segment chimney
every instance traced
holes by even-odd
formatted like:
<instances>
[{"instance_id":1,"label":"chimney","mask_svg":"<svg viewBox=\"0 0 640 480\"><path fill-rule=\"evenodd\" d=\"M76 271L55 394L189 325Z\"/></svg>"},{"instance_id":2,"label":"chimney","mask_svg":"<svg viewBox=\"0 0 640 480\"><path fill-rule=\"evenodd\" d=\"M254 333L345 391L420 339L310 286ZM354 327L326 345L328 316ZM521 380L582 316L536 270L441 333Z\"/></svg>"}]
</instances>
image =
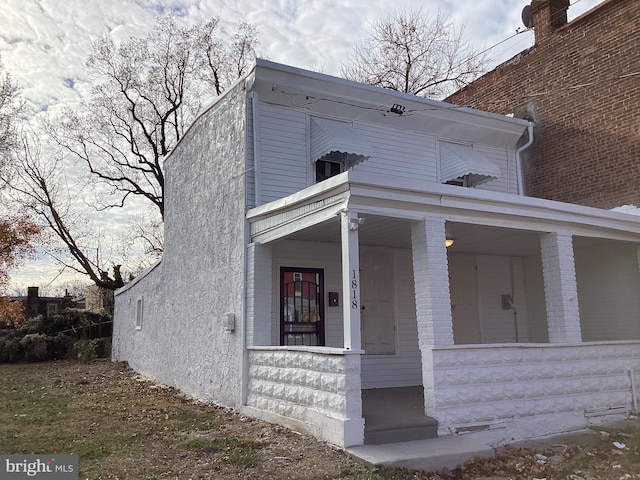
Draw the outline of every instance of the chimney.
<instances>
[{"instance_id":1,"label":"chimney","mask_svg":"<svg viewBox=\"0 0 640 480\"><path fill-rule=\"evenodd\" d=\"M569 7L569 0L533 0L530 6L530 10L533 20L533 26L535 34L535 43L539 46L546 42L553 32L567 23L567 11Z\"/></svg>"},{"instance_id":2,"label":"chimney","mask_svg":"<svg viewBox=\"0 0 640 480\"><path fill-rule=\"evenodd\" d=\"M39 287L35 286L36 287L28 287L27 292L26 312L29 318L38 314L39 296Z\"/></svg>"}]
</instances>

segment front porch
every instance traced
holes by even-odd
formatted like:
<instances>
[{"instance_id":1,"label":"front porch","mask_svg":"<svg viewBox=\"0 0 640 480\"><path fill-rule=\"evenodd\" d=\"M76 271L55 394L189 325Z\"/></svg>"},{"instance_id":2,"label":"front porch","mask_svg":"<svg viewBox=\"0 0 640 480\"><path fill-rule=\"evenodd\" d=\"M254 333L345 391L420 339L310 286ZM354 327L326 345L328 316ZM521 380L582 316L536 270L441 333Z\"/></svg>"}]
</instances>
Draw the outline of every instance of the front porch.
<instances>
[{"instance_id":1,"label":"front porch","mask_svg":"<svg viewBox=\"0 0 640 480\"><path fill-rule=\"evenodd\" d=\"M417 436L452 435L479 430L513 432L517 436L534 436L582 427L605 415L629 413L635 400L631 384L632 372L640 370L640 271L638 267L639 219L635 216L436 184L432 191L388 180L362 178L349 172L283 201L260 207L249 213L253 242L248 249L246 394L243 403L251 414L287 424L343 446L413 439ZM295 315L282 312L281 271L322 271L322 294L295 318L315 319L317 302L326 302L322 308L323 345L280 346L282 325ZM266 352L273 352L273 364L265 365Z\"/></svg>"}]
</instances>

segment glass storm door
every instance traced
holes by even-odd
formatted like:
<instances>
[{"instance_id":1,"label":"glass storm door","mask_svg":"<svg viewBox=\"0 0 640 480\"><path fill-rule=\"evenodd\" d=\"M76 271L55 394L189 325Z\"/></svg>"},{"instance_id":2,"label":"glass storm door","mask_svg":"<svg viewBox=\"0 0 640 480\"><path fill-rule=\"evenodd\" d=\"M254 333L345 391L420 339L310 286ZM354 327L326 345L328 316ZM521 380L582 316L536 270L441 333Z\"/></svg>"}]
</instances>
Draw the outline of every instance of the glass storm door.
<instances>
[{"instance_id":1,"label":"glass storm door","mask_svg":"<svg viewBox=\"0 0 640 480\"><path fill-rule=\"evenodd\" d=\"M292 346L325 346L324 323L324 286L323 269L280 267L280 297L281 301L280 312L280 344Z\"/></svg>"}]
</instances>

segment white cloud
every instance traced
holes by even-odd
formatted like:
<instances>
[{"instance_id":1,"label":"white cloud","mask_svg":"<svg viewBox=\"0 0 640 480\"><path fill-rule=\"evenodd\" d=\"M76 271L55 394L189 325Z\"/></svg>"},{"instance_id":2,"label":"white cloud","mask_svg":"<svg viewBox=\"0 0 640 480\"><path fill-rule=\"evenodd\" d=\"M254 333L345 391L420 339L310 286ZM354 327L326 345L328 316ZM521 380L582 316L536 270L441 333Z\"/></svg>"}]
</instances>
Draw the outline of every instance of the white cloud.
<instances>
[{"instance_id":1,"label":"white cloud","mask_svg":"<svg viewBox=\"0 0 640 480\"><path fill-rule=\"evenodd\" d=\"M496 0L406 0L397 3L385 0L83 0L4 0L0 20L0 56L5 67L22 87L24 95L34 112L45 110L54 111L62 105L73 105L89 91L91 84L84 67L92 42L102 35L111 35L116 41L134 35L144 35L151 29L157 15L172 10L185 22L205 21L214 16L220 16L222 29L231 32L240 21L255 23L260 31L259 55L274 61L336 75L355 43L362 38L370 22L387 14L392 10L409 8L435 12L439 9L458 26L464 24L467 37L477 46L491 46L514 34L522 25L520 17L522 8L530 1ZM534 36L529 32L516 36L492 51L496 62L501 62L532 45ZM112 212L100 214L89 212L87 217L104 231L117 229L118 225L126 224L126 212ZM42 277L53 278L57 273L57 267L46 267L38 261L15 274L18 279ZM569 19L574 18L603 0L575 0L569 11Z\"/></svg>"}]
</instances>

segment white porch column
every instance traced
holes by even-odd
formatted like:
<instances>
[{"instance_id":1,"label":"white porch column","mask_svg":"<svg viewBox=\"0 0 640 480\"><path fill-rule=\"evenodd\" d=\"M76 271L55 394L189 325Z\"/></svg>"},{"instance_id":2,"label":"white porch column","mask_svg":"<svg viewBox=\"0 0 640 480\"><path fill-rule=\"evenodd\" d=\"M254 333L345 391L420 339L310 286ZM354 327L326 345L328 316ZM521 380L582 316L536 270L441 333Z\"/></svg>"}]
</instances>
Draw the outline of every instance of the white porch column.
<instances>
[{"instance_id":1,"label":"white porch column","mask_svg":"<svg viewBox=\"0 0 640 480\"><path fill-rule=\"evenodd\" d=\"M418 338L422 361L422 372L425 397L425 411L428 415L435 416L435 377L433 357L433 347L438 346L454 345L449 284L448 265L445 241L445 221L441 218L428 218L412 225L412 245Z\"/></svg>"},{"instance_id":2,"label":"white porch column","mask_svg":"<svg viewBox=\"0 0 640 480\"><path fill-rule=\"evenodd\" d=\"M247 346L264 346L273 345L271 336L272 326L272 251L270 246L252 243L247 248L247 297L246 342Z\"/></svg>"},{"instance_id":3,"label":"white porch column","mask_svg":"<svg viewBox=\"0 0 640 480\"><path fill-rule=\"evenodd\" d=\"M359 265L358 227L361 221L354 212L344 211L341 215L342 272L343 298L344 348L348 350L357 351L361 350L360 282Z\"/></svg>"},{"instance_id":4,"label":"white porch column","mask_svg":"<svg viewBox=\"0 0 640 480\"><path fill-rule=\"evenodd\" d=\"M554 232L541 235L541 248L545 297L549 337L549 343L578 343L582 342L578 299L572 236L565 233Z\"/></svg>"}]
</instances>

